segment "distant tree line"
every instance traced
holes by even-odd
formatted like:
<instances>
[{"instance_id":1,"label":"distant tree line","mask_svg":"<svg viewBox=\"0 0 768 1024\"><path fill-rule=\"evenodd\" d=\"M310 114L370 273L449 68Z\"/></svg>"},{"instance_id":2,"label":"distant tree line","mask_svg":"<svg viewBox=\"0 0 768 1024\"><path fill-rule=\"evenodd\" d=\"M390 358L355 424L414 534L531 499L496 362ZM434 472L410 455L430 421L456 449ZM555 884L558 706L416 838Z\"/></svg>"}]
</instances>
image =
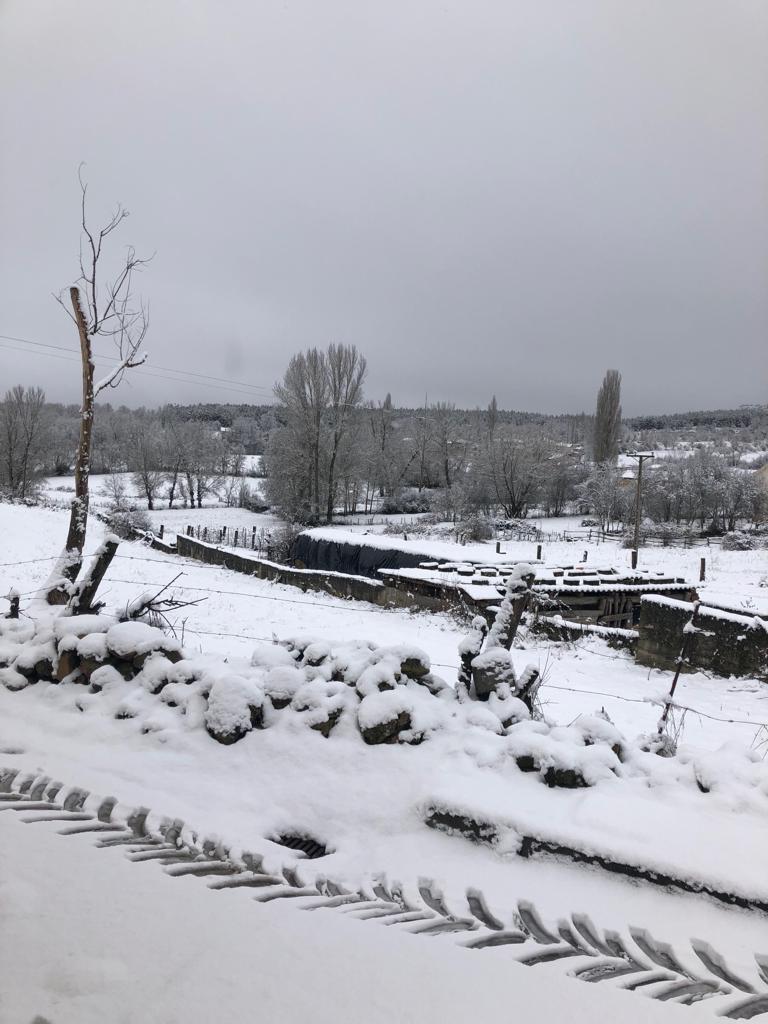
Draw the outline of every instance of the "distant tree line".
<instances>
[{"instance_id":1,"label":"distant tree line","mask_svg":"<svg viewBox=\"0 0 768 1024\"><path fill-rule=\"evenodd\" d=\"M729 530L745 519L756 523L765 515L764 495L755 475L739 464L743 450L768 445L768 419L755 410L741 416L747 425L734 427L727 412L655 418L660 422L680 422L680 429L640 427L652 418L621 420L621 375L609 370L598 393L594 415L539 415L500 409L494 396L485 409L462 410L445 401L426 401L421 408L399 408L388 393L383 400L365 399L366 363L354 346L331 346L326 350L310 349L293 357L275 391L274 405L168 404L156 410L98 404L93 425L91 470L109 476L114 505L127 504L125 473L148 507L198 507L214 497L231 505L257 507L262 500L248 484L249 455L263 455L259 473L266 475L266 500L284 520L301 524L324 522L352 512L430 512L445 520L521 520L534 512L555 516L570 512L592 516L603 527L618 527L634 518L635 489L627 469L617 467L618 452L683 444L679 456L652 461L645 480L642 515L651 522L701 530ZM7 392L0 405L0 492L15 498L31 498L41 477L70 474L78 436L79 408L46 402L42 390L16 387Z\"/></svg>"}]
</instances>

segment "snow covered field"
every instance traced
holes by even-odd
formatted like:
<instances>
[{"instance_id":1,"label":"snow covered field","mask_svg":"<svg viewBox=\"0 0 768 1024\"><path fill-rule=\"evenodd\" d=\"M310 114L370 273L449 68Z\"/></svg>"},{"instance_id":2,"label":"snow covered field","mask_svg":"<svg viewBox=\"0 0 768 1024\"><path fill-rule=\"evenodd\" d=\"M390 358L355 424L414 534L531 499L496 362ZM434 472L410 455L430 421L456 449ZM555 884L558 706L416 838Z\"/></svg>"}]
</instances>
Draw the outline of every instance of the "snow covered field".
<instances>
[{"instance_id":1,"label":"snow covered field","mask_svg":"<svg viewBox=\"0 0 768 1024\"><path fill-rule=\"evenodd\" d=\"M440 735L417 747L363 745L357 735L295 732L288 726L255 732L233 747L222 747L201 731L170 728L144 733L139 720L116 720L99 700L82 702L83 687L35 685L15 694L0 687L0 764L51 775L184 820L241 848L257 849L273 864L291 863L292 854L268 840L279 829L302 827L325 839L333 852L319 863L324 873L353 885L376 873L412 886L420 876L434 879L455 900L470 886L479 886L499 908L530 898L551 921L583 909L603 928L645 927L666 941L686 943L693 935L726 948L735 967L754 972L753 952L765 949L765 920L753 913L725 908L702 897L669 892L568 863L508 856L426 829L420 814L425 802L448 791L493 810L567 828L568 834L692 868L766 897L761 852L767 846L765 792L679 793L667 784L633 785L632 814L624 809L625 790L608 785L577 792L548 791L527 778L513 785L484 762L485 737ZM464 627L450 616L392 611L296 590L153 551L137 543L122 543L99 594L113 609L183 573L173 591L205 602L178 613L186 649L248 660L257 642L306 634L329 640L366 639L382 645L415 644L429 653L435 672L453 684ZM649 700L669 688L669 674L643 669L596 638L564 646L527 636L514 651L518 664L537 663L546 677L542 692L547 716L564 724L604 708L620 730L630 737L652 729L660 712ZM684 743L712 752L724 743L765 752L768 688L756 681L709 678L700 673L682 677L677 697L698 713L687 714ZM64 512L0 505L0 593L15 585L25 606L44 581L67 529ZM64 968L70 993L53 1014L51 1001L38 1003L34 1013L50 1012L54 1021L98 1019L99 985L128 986L116 963L147 971L150 983L159 986L164 971L142 965L163 947L165 925L125 961L105 934L97 899L89 898L83 948L105 940L104 967L92 974L75 954ZM279 907L245 917L228 897L215 897L211 907L204 889L184 911L192 922L210 921L218 958L239 970L238 956L228 959L239 934L252 934L257 947L294 943L305 960L306 924ZM759 600L768 567L765 552L716 552L708 566L711 592ZM154 880L132 882L114 905L137 930L149 904L173 910L194 882ZM369 965L378 958L435 958L433 951L401 953L394 937L364 939L344 921L337 932L316 932L324 947L316 979L329 951L364 943ZM24 892L45 904L51 886L64 884L63 872L35 880L33 867L15 873L4 895L18 917ZM0 815L3 836L14 835L5 857L33 865L52 858L50 837L34 846L23 827ZM488 966L456 964L471 989L475 970L490 971L482 999L498 1000L509 963L502 948L482 954ZM682 549L642 551L643 563L690 575L699 555ZM428 989L440 989L459 951L440 949ZM410 1019L397 1003L383 999L357 1019ZM100 852L93 873L105 888L126 869ZM192 985L174 1016L145 1017L151 1021L213 1019L181 1012L200 987ZM355 982L342 1019L350 1019L364 992ZM564 544L544 553L553 563L562 560L574 547ZM88 550L94 550L103 534L102 524L91 522ZM661 1008L641 1000L642 1019L654 1019ZM19 930L20 949L34 941L32 925ZM242 977L227 989L237 1001L245 997ZM434 1018L459 1020L460 999L452 1007ZM222 898L233 915L230 926L217 917ZM202 954L193 940L184 940L190 963ZM507 556L530 557L530 544L518 553L506 545ZM57 982L46 981L41 992L51 1000ZM579 1001L560 1013L577 1020ZM639 1001L626 996L624 1020ZM611 556L623 564L629 553L615 548ZM308 1005L296 995L295 1019ZM32 1018L31 1002L16 1003Z\"/></svg>"}]
</instances>

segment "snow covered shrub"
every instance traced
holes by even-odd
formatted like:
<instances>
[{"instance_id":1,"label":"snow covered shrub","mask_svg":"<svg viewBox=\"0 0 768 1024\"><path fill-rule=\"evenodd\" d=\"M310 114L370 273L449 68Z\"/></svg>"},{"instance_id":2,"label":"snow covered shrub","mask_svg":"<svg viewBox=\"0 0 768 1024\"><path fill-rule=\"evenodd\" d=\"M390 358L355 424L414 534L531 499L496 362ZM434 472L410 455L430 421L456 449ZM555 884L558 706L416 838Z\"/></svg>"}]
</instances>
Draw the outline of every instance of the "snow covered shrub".
<instances>
[{"instance_id":1,"label":"snow covered shrub","mask_svg":"<svg viewBox=\"0 0 768 1024\"><path fill-rule=\"evenodd\" d=\"M383 498L379 507L380 514L410 514L425 513L429 511L429 500L427 491L419 491L414 488L405 488L394 494Z\"/></svg>"},{"instance_id":2,"label":"snow covered shrub","mask_svg":"<svg viewBox=\"0 0 768 1024\"><path fill-rule=\"evenodd\" d=\"M475 511L456 524L456 533L465 541L478 542L492 539L495 535L495 524L492 518Z\"/></svg>"},{"instance_id":3,"label":"snow covered shrub","mask_svg":"<svg viewBox=\"0 0 768 1024\"><path fill-rule=\"evenodd\" d=\"M143 531L148 532L152 530L152 525L147 513L140 509L112 508L106 512L106 521L109 529L119 537L124 539L129 538L137 531Z\"/></svg>"},{"instance_id":4,"label":"snow covered shrub","mask_svg":"<svg viewBox=\"0 0 768 1024\"><path fill-rule=\"evenodd\" d=\"M734 551L745 551L755 549L756 545L754 538L748 534L741 531L732 531L724 535L722 541L722 546L723 550Z\"/></svg>"},{"instance_id":5,"label":"snow covered shrub","mask_svg":"<svg viewBox=\"0 0 768 1024\"><path fill-rule=\"evenodd\" d=\"M293 557L293 549L296 539L305 527L293 522L283 522L275 531L271 532L269 540L269 547L271 560L280 564L291 564Z\"/></svg>"},{"instance_id":6,"label":"snow covered shrub","mask_svg":"<svg viewBox=\"0 0 768 1024\"><path fill-rule=\"evenodd\" d=\"M386 535L401 536L405 533L409 536L414 536L436 538L453 538L455 529L451 523L446 523L440 515L428 514L419 519L406 523L396 521L387 523L382 532Z\"/></svg>"},{"instance_id":7,"label":"snow covered shrub","mask_svg":"<svg viewBox=\"0 0 768 1024\"><path fill-rule=\"evenodd\" d=\"M252 728L261 728L264 723L264 694L252 680L234 674L219 678L213 684L209 692L207 708L204 718L206 730L212 738L225 745L233 744L244 737Z\"/></svg>"}]
</instances>

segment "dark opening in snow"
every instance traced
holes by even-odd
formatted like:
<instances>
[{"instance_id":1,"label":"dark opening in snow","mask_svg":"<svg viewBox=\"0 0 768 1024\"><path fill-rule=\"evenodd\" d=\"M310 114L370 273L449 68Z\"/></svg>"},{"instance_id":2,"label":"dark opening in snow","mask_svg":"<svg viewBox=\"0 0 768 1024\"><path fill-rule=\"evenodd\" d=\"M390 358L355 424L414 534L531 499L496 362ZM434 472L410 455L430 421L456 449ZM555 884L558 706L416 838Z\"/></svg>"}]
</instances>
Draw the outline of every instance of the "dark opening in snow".
<instances>
[{"instance_id":1,"label":"dark opening in snow","mask_svg":"<svg viewBox=\"0 0 768 1024\"><path fill-rule=\"evenodd\" d=\"M304 854L309 859L317 859L328 855L329 851L323 843L316 839L310 836L296 833L287 833L276 836L272 840L273 842Z\"/></svg>"}]
</instances>

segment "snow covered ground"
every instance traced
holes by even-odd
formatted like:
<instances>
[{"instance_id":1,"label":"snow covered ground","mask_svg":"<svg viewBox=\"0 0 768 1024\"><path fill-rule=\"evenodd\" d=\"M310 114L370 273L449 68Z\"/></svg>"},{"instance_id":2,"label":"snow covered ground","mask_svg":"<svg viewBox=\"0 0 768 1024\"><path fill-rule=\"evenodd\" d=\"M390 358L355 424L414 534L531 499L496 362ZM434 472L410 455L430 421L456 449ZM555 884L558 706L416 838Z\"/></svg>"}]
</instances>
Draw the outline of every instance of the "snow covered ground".
<instances>
[{"instance_id":1,"label":"snow covered ground","mask_svg":"<svg viewBox=\"0 0 768 1024\"><path fill-rule=\"evenodd\" d=\"M234 747L222 747L201 731L175 729L143 733L138 720L119 721L80 699L83 687L35 685L15 694L0 687L0 764L49 774L176 817L284 863L292 855L268 840L278 829L302 827L326 840L333 853L318 864L330 876L353 885L377 872L411 886L421 876L435 879L451 899L478 885L499 908L530 898L551 921L578 910L588 912L601 928L646 927L661 939L683 943L695 936L725 948L735 967L754 971L753 952L764 950L765 920L753 913L725 908L699 896L675 894L559 860L523 860L429 830L421 819L424 802L449 791L512 817L518 813L557 826L567 821L570 834L692 863L753 890L763 889L761 848L768 842L760 802L690 793L683 798L662 784L634 797L634 818L622 807L622 789L551 793L527 779L515 790L481 761L483 744L436 738L416 747L363 745L358 736L323 736L275 728L251 734ZM59 983L53 966L40 990L45 1001L17 1003L29 1017L46 1011L54 1021L96 1020L104 985L125 991L138 970L154 992L174 965L199 963L201 945L188 936L206 935L225 990L236 1000L246 999L239 949L248 937L268 965L287 943L299 951L292 978L309 957L306 939L313 929L278 907L259 918L234 916L226 927L218 909L228 897L176 906L195 881L154 880L144 896L122 881L123 864L101 851L83 875L92 888L85 921L76 915L85 951L103 946L105 965L90 972L74 946ZM463 626L449 616L391 611L289 588L156 552L136 543L122 543L99 594L114 608L183 572L174 592L206 601L178 614L186 648L248 659L257 641L306 634L328 639L417 644L429 653L436 673L453 683ZM535 662L544 671L546 715L564 724L603 708L628 737L653 729L659 709L648 701L669 687L669 674L645 670L595 637L566 646L527 637L515 652L518 663ZM710 751L729 741L741 749L765 742L759 723L768 723L768 688L754 681L707 678L701 673L681 678L679 701L697 710L686 717L685 742ZM66 534L64 512L0 505L0 593L15 585L26 603L42 584ZM52 887L67 884L58 868L48 875L35 869L54 860L47 835L35 847L26 829L0 814L0 825L14 843L0 842L1 855L29 866L6 882L5 899L17 916L24 897L46 906ZM768 570L763 552L718 552L711 565L711 587L729 595L758 585ZM409 1008L390 997L361 1012L363 968L359 969L340 1019L397 1019L408 1019ZM312 968L306 994L337 969L320 970L329 951L380 940L317 931L317 975ZM646 563L680 572L692 552L658 548L641 554ZM157 929L138 951L126 938L137 932L151 902ZM510 963L502 950L485 953L494 970L510 999ZM455 962L440 947L440 969L424 965L436 990ZM434 1019L451 1019L466 1004L456 999L450 1011L439 996ZM303 995L291 994L284 1019L308 1010ZM125 913L126 927L110 940L105 919ZM35 925L18 929L19 951L34 943ZM181 995L180 1008L193 1004L200 986L196 978ZM177 913L186 924L173 943L165 928ZM473 991L474 962L454 967ZM369 966L390 952L362 945ZM575 1004L541 1019L578 1018ZM104 529L93 522L87 550L97 546ZM62 906L82 892L78 881L55 905ZM215 1018L190 1015L143 1017L160 1021ZM481 998L501 998L491 977ZM53 960L54 940L40 951L43 964ZM25 986L15 985L13 999L26 999ZM656 1005L640 1001L643 1013L656 1014ZM103 894L120 880L115 901ZM172 950L164 967L156 951ZM433 1019L424 1003L417 1019ZM52 914L51 936L62 927ZM58 983L67 993L55 1004Z\"/></svg>"},{"instance_id":2,"label":"snow covered ground","mask_svg":"<svg viewBox=\"0 0 768 1024\"><path fill-rule=\"evenodd\" d=\"M0 956L4 977L0 992L0 1020L7 1024L47 1020L57 1024L204 1024L254 1020L284 1024L341 1024L345 1022L423 1024L504 1019L510 1008L527 1019L593 1024L596 1019L619 1019L628 1023L685 1021L687 1011L604 987L582 985L542 967L533 969L515 963L502 951L471 952L457 947L447 939L428 939L329 912L303 913L285 903L255 904L249 890L210 891L199 878L170 879L154 864L131 864L120 849L98 850L89 838L69 839L56 835L52 825L25 825L14 814L0 814Z\"/></svg>"},{"instance_id":3,"label":"snow covered ground","mask_svg":"<svg viewBox=\"0 0 768 1024\"><path fill-rule=\"evenodd\" d=\"M67 508L74 495L74 476L51 476L43 481L41 490L44 498L49 502ZM95 508L106 506L109 502L110 474L93 474L90 478L91 500ZM131 472L113 474L114 478L119 479L124 485L126 498L134 507L147 509L147 501L140 489L135 486ZM264 478L246 475L242 477L223 477L218 488L218 493L223 494L227 485L234 481L236 487L242 479L254 495L262 495L264 486ZM207 495L204 499L204 510L213 508L226 509L217 493ZM167 499L163 496L155 500L158 506L167 506ZM181 500L177 497L175 504L181 506ZM256 460L260 457L249 457Z\"/></svg>"},{"instance_id":4,"label":"snow covered ground","mask_svg":"<svg viewBox=\"0 0 768 1024\"><path fill-rule=\"evenodd\" d=\"M204 603L179 613L177 626L187 646L199 651L247 656L254 641L305 634L334 638L361 637L382 644L413 643L427 650L438 673L452 682L458 667L457 645L465 634L464 626L448 615L379 609L362 602L340 600L320 593L303 594L287 587L150 550L137 542L123 542L100 591L104 600L118 607L151 587L160 588L181 572L173 591L180 597L205 598ZM630 655L610 649L596 636L565 646L531 638L523 641L526 658L539 664L548 683L542 692L554 717L569 720L578 714L604 707L622 731L640 733L653 727L658 709L647 701L669 688L669 674L637 666ZM710 746L730 740L752 743L760 724L768 722L768 688L759 682L741 679L724 680L698 673L683 676L677 689L680 702L716 718L739 719L739 725L688 715L685 736ZM29 601L45 579L66 533L66 515L48 509L0 505L0 595L13 586ZM768 552L717 552L712 555L704 595L756 610L767 602L768 591L759 584L768 577ZM671 548L642 551L642 564L690 576L695 556L688 550ZM599 564L626 566L629 553L617 547L600 545ZM91 520L87 550L94 551L104 533L103 525ZM506 545L507 557L531 557L530 545ZM555 564L574 551L572 544L554 545L551 560Z\"/></svg>"}]
</instances>

